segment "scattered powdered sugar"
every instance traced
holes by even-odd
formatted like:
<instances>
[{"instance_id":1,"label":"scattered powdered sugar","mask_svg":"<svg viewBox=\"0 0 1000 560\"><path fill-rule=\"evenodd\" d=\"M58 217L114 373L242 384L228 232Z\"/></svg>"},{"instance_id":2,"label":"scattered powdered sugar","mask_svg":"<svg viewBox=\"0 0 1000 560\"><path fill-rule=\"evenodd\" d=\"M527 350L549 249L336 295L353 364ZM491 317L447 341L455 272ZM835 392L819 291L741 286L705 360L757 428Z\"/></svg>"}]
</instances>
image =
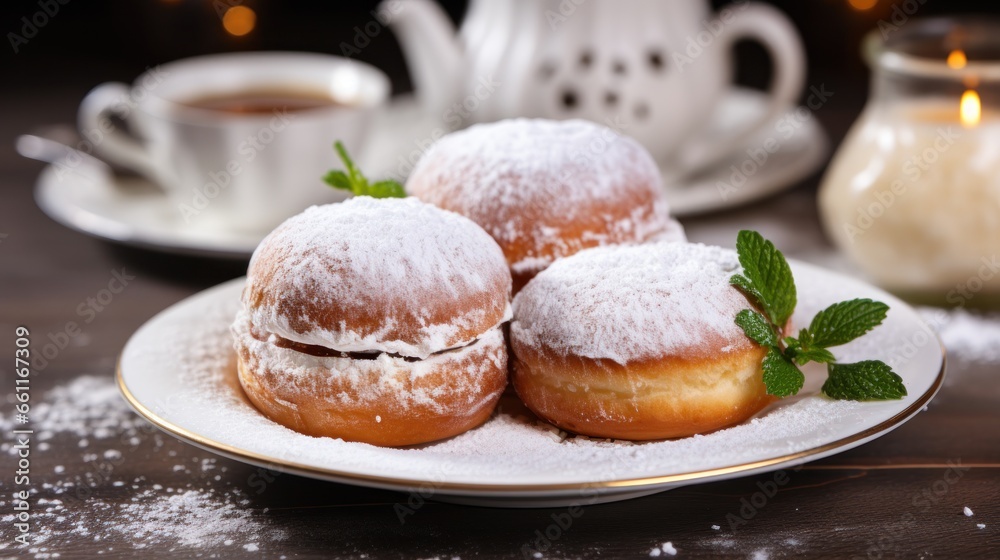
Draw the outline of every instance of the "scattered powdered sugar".
<instances>
[{"instance_id":1,"label":"scattered powdered sugar","mask_svg":"<svg viewBox=\"0 0 1000 560\"><path fill-rule=\"evenodd\" d=\"M125 480L119 477L126 455L119 449L135 449L144 439L153 438L155 452L163 446L163 436L147 422L134 414L122 398L114 381L110 377L86 375L49 390L37 401L33 401L31 427L39 440L66 442L86 435L88 449L98 446L104 448L82 453L83 467L56 465L41 473L31 489L32 523L30 544L22 547L11 541L0 543L0 550L15 550L38 559L59 558L86 545L93 554L132 554L151 545L162 545L178 551L223 546L237 541L254 543L284 539L284 532L271 527L263 516L246 506L249 502L246 494L237 487L213 488L208 473L215 468L216 458L204 458L191 468L181 465L184 474L194 476L171 487L150 483L142 476ZM114 488L129 487L129 501L105 500L104 486ZM5 416L0 421L0 429L12 430L11 420ZM5 524L14 523L13 513L0 517ZM31 466L45 464L42 452ZM3 452L14 453L9 443L3 442Z\"/></svg>"},{"instance_id":2,"label":"scattered powdered sugar","mask_svg":"<svg viewBox=\"0 0 1000 560\"><path fill-rule=\"evenodd\" d=\"M242 495L233 493L220 496L214 493L195 490L188 490L182 493L161 495L148 499L140 492L138 501L116 507L113 515L121 516L113 529L124 535L129 536L146 545L168 543L175 543L181 546L197 548L220 545L234 537L254 540L260 538L265 528L246 507L238 502L245 500ZM243 545L246 550L257 550L257 544L253 542ZM265 536L274 538L274 533Z\"/></svg>"},{"instance_id":3,"label":"scattered powdered sugar","mask_svg":"<svg viewBox=\"0 0 1000 560\"><path fill-rule=\"evenodd\" d=\"M300 434L266 419L245 399L235 378L233 350L228 324L238 305L241 282L235 281L198 295L167 311L138 332L124 350L121 367L130 390L143 402L163 401L161 413L174 422L207 438L271 458L276 462L288 461L364 475L476 484L586 482L688 472L737 464L809 449L830 441L840 422L848 421L864 404L804 395L783 400L758 418L726 430L677 440L639 443L553 435L547 426L526 415L511 395L502 398L500 411L481 427L437 443L399 450ZM158 379L155 385L139 380L144 377Z\"/></svg>"},{"instance_id":4,"label":"scattered powdered sugar","mask_svg":"<svg viewBox=\"0 0 1000 560\"><path fill-rule=\"evenodd\" d=\"M125 405L115 384L105 377L85 375L77 378L67 384L58 386L47 392L43 400L32 405L32 426L36 441L45 442L52 439L56 433L70 434L79 438L79 447L88 447L92 440L105 440L111 438L118 438L127 443L146 422L137 416ZM14 415L5 415L0 418L0 430L7 432L15 428ZM6 451L11 447L8 441L0 444L0 451ZM63 465L54 467L57 474L64 470Z\"/></svg>"},{"instance_id":5,"label":"scattered powdered sugar","mask_svg":"<svg viewBox=\"0 0 1000 560\"><path fill-rule=\"evenodd\" d=\"M936 330L948 352L964 360L989 364L1000 364L1000 314L969 311L961 308L948 311L938 308L920 308L920 313L930 326Z\"/></svg>"},{"instance_id":6,"label":"scattered powdered sugar","mask_svg":"<svg viewBox=\"0 0 1000 560\"><path fill-rule=\"evenodd\" d=\"M484 227L501 244L515 273L542 269L556 256L570 255L582 247L647 240L657 237L673 240L684 240L683 228L670 219L659 170L651 156L637 141L598 124L582 120L513 119L476 125L440 138L420 160L407 182L407 191L421 199L461 213Z\"/></svg>"},{"instance_id":7,"label":"scattered powdered sugar","mask_svg":"<svg viewBox=\"0 0 1000 560\"><path fill-rule=\"evenodd\" d=\"M115 552L115 543L127 543L122 552L156 545L169 546L171 550L212 548L231 545L236 538L244 542L249 541L255 551L259 541L281 541L286 537L283 531L272 528L261 516L245 506L246 497L236 488L221 493L215 490L177 489L172 493L158 485L133 492L130 501L123 503L109 502L95 495L82 500L73 496L76 484L68 481L43 484L43 489L35 494L52 496L35 498L31 542L28 547L0 544L0 550L7 548L24 549L38 558L52 558L76 548L75 543L100 543L108 540L109 545L96 551L103 554ZM5 523L13 522L13 514L0 518Z\"/></svg>"},{"instance_id":8,"label":"scattered powdered sugar","mask_svg":"<svg viewBox=\"0 0 1000 560\"><path fill-rule=\"evenodd\" d=\"M312 207L283 223L263 240L252 257L244 300L256 300L248 308L253 326L293 341L348 352L380 351L421 358L446 349L464 345L510 317L509 300L511 281L504 256L494 240L469 219L415 199L379 199L356 197L342 203Z\"/></svg>"},{"instance_id":9,"label":"scattered powdered sugar","mask_svg":"<svg viewBox=\"0 0 1000 560\"><path fill-rule=\"evenodd\" d=\"M514 299L515 318L510 328L512 340L531 347L543 347L561 354L611 360L623 364L640 359L674 355L704 355L745 351L752 343L733 320L739 311L750 307L746 297L730 284L729 278L740 270L736 252L700 244L664 243L624 246L589 249L556 262L536 277Z\"/></svg>"},{"instance_id":10,"label":"scattered powdered sugar","mask_svg":"<svg viewBox=\"0 0 1000 560\"><path fill-rule=\"evenodd\" d=\"M721 536L717 533L713 533L708 536L697 537L692 534L692 540L679 543L682 547L698 551L710 557L742 558L767 560L772 557L787 558L809 557L812 550L810 543L804 540L804 533L800 530L787 530L778 529L758 534L753 534L735 530L726 536ZM748 554L737 556L737 551L748 551ZM832 531L839 531L837 527Z\"/></svg>"}]
</instances>

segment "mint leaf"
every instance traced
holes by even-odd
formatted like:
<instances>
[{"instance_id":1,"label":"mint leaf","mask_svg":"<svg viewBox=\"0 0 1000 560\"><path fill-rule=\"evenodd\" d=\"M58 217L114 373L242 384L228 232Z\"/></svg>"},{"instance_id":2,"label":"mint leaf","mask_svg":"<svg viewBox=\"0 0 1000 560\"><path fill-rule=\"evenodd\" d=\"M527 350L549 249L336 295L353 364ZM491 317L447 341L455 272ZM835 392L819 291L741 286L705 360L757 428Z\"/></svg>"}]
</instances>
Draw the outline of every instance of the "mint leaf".
<instances>
[{"instance_id":1,"label":"mint leaf","mask_svg":"<svg viewBox=\"0 0 1000 560\"><path fill-rule=\"evenodd\" d=\"M750 338L759 344L765 346L778 346L778 340L773 328L764 316L754 310L744 309L739 312L735 320L736 324L741 327L745 334Z\"/></svg>"},{"instance_id":2,"label":"mint leaf","mask_svg":"<svg viewBox=\"0 0 1000 560\"><path fill-rule=\"evenodd\" d=\"M842 345L863 335L880 324L885 318L889 307L884 303L867 299L856 299L834 304L819 312L813 319L808 330L813 340L806 346L828 347Z\"/></svg>"},{"instance_id":3,"label":"mint leaf","mask_svg":"<svg viewBox=\"0 0 1000 560\"><path fill-rule=\"evenodd\" d=\"M804 365L809 362L828 363L836 361L834 355L826 348L818 348L798 349L788 352L795 362L799 365Z\"/></svg>"},{"instance_id":4,"label":"mint leaf","mask_svg":"<svg viewBox=\"0 0 1000 560\"><path fill-rule=\"evenodd\" d=\"M747 296L751 303L762 309L764 308L763 300L763 296L756 288L751 280L740 274L735 274L730 279L730 284L735 286Z\"/></svg>"},{"instance_id":5,"label":"mint leaf","mask_svg":"<svg viewBox=\"0 0 1000 560\"><path fill-rule=\"evenodd\" d=\"M800 329L799 336L797 340L793 338L789 337L787 340L796 342L796 345L800 346L809 347L813 345L813 339L811 334L809 330L805 329Z\"/></svg>"},{"instance_id":6,"label":"mint leaf","mask_svg":"<svg viewBox=\"0 0 1000 560\"><path fill-rule=\"evenodd\" d=\"M354 191L351 181L347 174L342 171L336 170L330 170L323 178L324 182L335 188L348 191L353 193Z\"/></svg>"},{"instance_id":7,"label":"mint leaf","mask_svg":"<svg viewBox=\"0 0 1000 560\"><path fill-rule=\"evenodd\" d=\"M743 268L743 275L736 275L731 279L732 283L755 299L773 324L780 327L785 325L794 310L797 298L794 280L789 266L784 257L771 242L763 238L759 233L749 230L743 230L739 232L736 245L739 261Z\"/></svg>"},{"instance_id":8,"label":"mint leaf","mask_svg":"<svg viewBox=\"0 0 1000 560\"><path fill-rule=\"evenodd\" d=\"M348 174L352 182L357 185L363 185L367 188L367 180L356 166L346 150L342 142L336 141L333 146L347 169Z\"/></svg>"},{"instance_id":9,"label":"mint leaf","mask_svg":"<svg viewBox=\"0 0 1000 560\"><path fill-rule=\"evenodd\" d=\"M793 362L786 357L777 347L770 347L762 363L763 379L768 394L780 397L784 397L796 394L802 387L804 383L804 375Z\"/></svg>"},{"instance_id":10,"label":"mint leaf","mask_svg":"<svg viewBox=\"0 0 1000 560\"><path fill-rule=\"evenodd\" d=\"M862 401L900 399L908 394L900 376L893 372L889 366L883 362L876 360L869 360L850 364L841 364L833 363L828 366L828 378L823 387L823 392L834 399Z\"/></svg>"},{"instance_id":11,"label":"mint leaf","mask_svg":"<svg viewBox=\"0 0 1000 560\"><path fill-rule=\"evenodd\" d=\"M813 362L828 363L828 378L822 389L831 398L853 400L897 399L907 395L902 379L881 361L866 361L853 364L837 364L835 356L826 347L841 345L865 334L884 320L889 309L886 304L868 299L857 299L834 304L820 312L814 317L808 329L801 329L797 338L789 336L781 338L796 305L797 295L790 267L781 253L757 232L744 230L738 234L737 253L744 272L730 277L730 283L742 292L752 304L761 310L745 309L738 312L735 322L751 340L768 348L762 363L763 379L768 394L780 397L796 394L804 385L804 375L798 366Z\"/></svg>"},{"instance_id":12,"label":"mint leaf","mask_svg":"<svg viewBox=\"0 0 1000 560\"><path fill-rule=\"evenodd\" d=\"M392 180L382 180L371 185L368 192L369 196L376 198L404 198L406 195L403 187L399 182Z\"/></svg>"},{"instance_id":13,"label":"mint leaf","mask_svg":"<svg viewBox=\"0 0 1000 560\"><path fill-rule=\"evenodd\" d=\"M346 171L336 170L329 171L323 178L324 182L335 188L349 191L357 196L370 196L374 198L402 198L406 197L405 191L400 183L390 180L385 180L370 184L369 182L353 162L342 142L338 141L333 144L336 151L345 166Z\"/></svg>"}]
</instances>

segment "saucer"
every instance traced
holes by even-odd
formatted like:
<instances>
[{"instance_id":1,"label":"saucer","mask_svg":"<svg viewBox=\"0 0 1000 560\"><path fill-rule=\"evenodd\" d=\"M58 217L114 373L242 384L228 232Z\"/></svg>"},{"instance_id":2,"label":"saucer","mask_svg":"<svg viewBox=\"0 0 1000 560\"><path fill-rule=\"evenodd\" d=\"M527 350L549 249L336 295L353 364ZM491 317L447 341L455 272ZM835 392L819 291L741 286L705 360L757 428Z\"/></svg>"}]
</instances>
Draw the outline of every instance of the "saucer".
<instances>
[{"instance_id":1,"label":"saucer","mask_svg":"<svg viewBox=\"0 0 1000 560\"><path fill-rule=\"evenodd\" d=\"M112 183L74 172L59 173L53 165L43 170L36 184L35 197L40 208L55 221L88 235L125 245L169 253L246 260L267 232L243 233L193 228L184 222L161 188L142 178L115 178ZM827 153L827 138L811 114L801 117L790 110L762 133L748 141L746 149L735 153L721 164L692 177L671 179L671 170L661 163L661 170L667 179L667 196L675 216L682 217L739 206L788 188L817 169L822 164ZM444 122L423 112L412 97L405 96L396 99L376 115L360 163L369 177L404 177L425 149L448 130ZM723 101L707 129L710 136L725 136L762 112L766 104L766 96L760 92L735 88ZM770 137L777 141L777 150L758 165L748 151L761 147ZM743 182L734 181L735 172L743 167ZM337 164L331 151L331 166Z\"/></svg>"},{"instance_id":2,"label":"saucer","mask_svg":"<svg viewBox=\"0 0 1000 560\"><path fill-rule=\"evenodd\" d=\"M809 110L802 107L796 107L782 114L748 140L743 148L731 154L712 167L688 176L672 178L674 174L667 164L660 163L672 212L677 217L692 216L737 207L772 195L794 186L797 182L809 176L823 165L829 152L829 144L825 132ZM759 91L735 87L724 99L708 124L706 133L709 138L723 138L744 127L767 109L768 97Z\"/></svg>"}]
</instances>

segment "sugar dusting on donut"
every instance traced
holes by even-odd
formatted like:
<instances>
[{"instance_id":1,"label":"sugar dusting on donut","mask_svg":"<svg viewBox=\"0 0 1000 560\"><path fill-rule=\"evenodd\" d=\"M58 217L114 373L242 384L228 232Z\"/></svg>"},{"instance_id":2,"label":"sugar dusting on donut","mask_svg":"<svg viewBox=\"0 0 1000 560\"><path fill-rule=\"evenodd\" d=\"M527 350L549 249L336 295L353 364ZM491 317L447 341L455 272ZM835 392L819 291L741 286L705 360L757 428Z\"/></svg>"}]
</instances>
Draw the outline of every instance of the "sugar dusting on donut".
<instances>
[{"instance_id":1,"label":"sugar dusting on donut","mask_svg":"<svg viewBox=\"0 0 1000 560\"><path fill-rule=\"evenodd\" d=\"M416 166L407 184L407 191L424 200L461 213L484 227L501 245L514 272L542 269L557 257L571 254L585 247L659 239L684 240L683 228L670 218L658 166L639 142L605 127L583 120L554 121L539 119L513 119L474 127L447 135L432 146Z\"/></svg>"},{"instance_id":2,"label":"sugar dusting on donut","mask_svg":"<svg viewBox=\"0 0 1000 560\"><path fill-rule=\"evenodd\" d=\"M243 301L254 326L295 342L322 346L346 352L384 352L420 358L446 349L464 345L510 318L509 294L511 281L503 254L493 239L467 218L412 199L379 199L358 197L342 203L313 207L285 222L263 240L251 260Z\"/></svg>"},{"instance_id":3,"label":"sugar dusting on donut","mask_svg":"<svg viewBox=\"0 0 1000 560\"><path fill-rule=\"evenodd\" d=\"M250 319L245 310L240 310L231 328L237 351L248 358L247 368L258 376L271 375L270 384L275 394L289 397L285 404L294 408L294 401L331 391L317 390L317 386L335 385L344 389L333 396L340 407L372 406L377 408L384 414L393 411L383 407L390 406L405 410L415 407L425 408L442 414L471 415L498 399L498 393L482 394L481 390L496 367L506 367L506 349L501 328L492 329L468 346L456 351L433 355L415 362L383 353L369 360L334 357L320 357L277 346L268 341L257 340L250 334ZM463 368L454 367L448 384L419 382L421 378L447 367L467 362ZM463 360L469 354L475 354L479 360Z\"/></svg>"},{"instance_id":4,"label":"sugar dusting on donut","mask_svg":"<svg viewBox=\"0 0 1000 560\"><path fill-rule=\"evenodd\" d=\"M636 360L669 356L689 356L694 358L711 353L743 351L753 344L734 322L737 312L750 306L745 296L729 284L729 278L741 269L735 252L717 247L684 243L653 243L644 245L588 249L568 258L557 261L531 281L514 299L514 320L511 325L511 336L527 346L547 348L559 354L611 360L623 364Z\"/></svg>"}]
</instances>

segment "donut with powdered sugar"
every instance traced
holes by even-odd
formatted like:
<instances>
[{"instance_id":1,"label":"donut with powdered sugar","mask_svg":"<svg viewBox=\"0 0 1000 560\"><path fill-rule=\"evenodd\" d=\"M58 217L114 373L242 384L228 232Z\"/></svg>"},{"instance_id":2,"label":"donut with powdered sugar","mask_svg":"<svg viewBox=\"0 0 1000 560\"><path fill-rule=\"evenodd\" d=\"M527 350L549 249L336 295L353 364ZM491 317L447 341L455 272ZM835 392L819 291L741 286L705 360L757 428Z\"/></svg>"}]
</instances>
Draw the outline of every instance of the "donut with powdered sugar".
<instances>
[{"instance_id":1,"label":"donut with powdered sugar","mask_svg":"<svg viewBox=\"0 0 1000 560\"><path fill-rule=\"evenodd\" d=\"M681 225L670 218L659 169L647 150L636 141L603 126L583 120L512 119L489 124L481 124L442 137L423 155L406 183L407 192L423 200L467 216L485 229L501 245L513 275L515 292L552 262L588 247L644 242L652 240L685 240Z\"/></svg>"},{"instance_id":2,"label":"donut with powdered sugar","mask_svg":"<svg viewBox=\"0 0 1000 560\"><path fill-rule=\"evenodd\" d=\"M513 384L519 396L533 412L562 429L590 436L638 440L680 437L716 430L745 420L773 401L763 382L761 365L766 349L748 338L734 320L740 310L752 308L745 296L729 283L731 276L741 270L735 251L690 243L651 243L590 249L557 261L537 276L514 299L510 336L514 357Z\"/></svg>"},{"instance_id":3,"label":"donut with powdered sugar","mask_svg":"<svg viewBox=\"0 0 1000 560\"><path fill-rule=\"evenodd\" d=\"M251 259L240 311L233 325L240 381L248 397L268 418L303 433L390 446L417 444L453 436L487 420L507 383L507 353L502 327L510 318L511 279L502 251L488 234L468 219L417 200L358 197L342 203L311 208L283 223L263 240Z\"/></svg>"}]
</instances>

